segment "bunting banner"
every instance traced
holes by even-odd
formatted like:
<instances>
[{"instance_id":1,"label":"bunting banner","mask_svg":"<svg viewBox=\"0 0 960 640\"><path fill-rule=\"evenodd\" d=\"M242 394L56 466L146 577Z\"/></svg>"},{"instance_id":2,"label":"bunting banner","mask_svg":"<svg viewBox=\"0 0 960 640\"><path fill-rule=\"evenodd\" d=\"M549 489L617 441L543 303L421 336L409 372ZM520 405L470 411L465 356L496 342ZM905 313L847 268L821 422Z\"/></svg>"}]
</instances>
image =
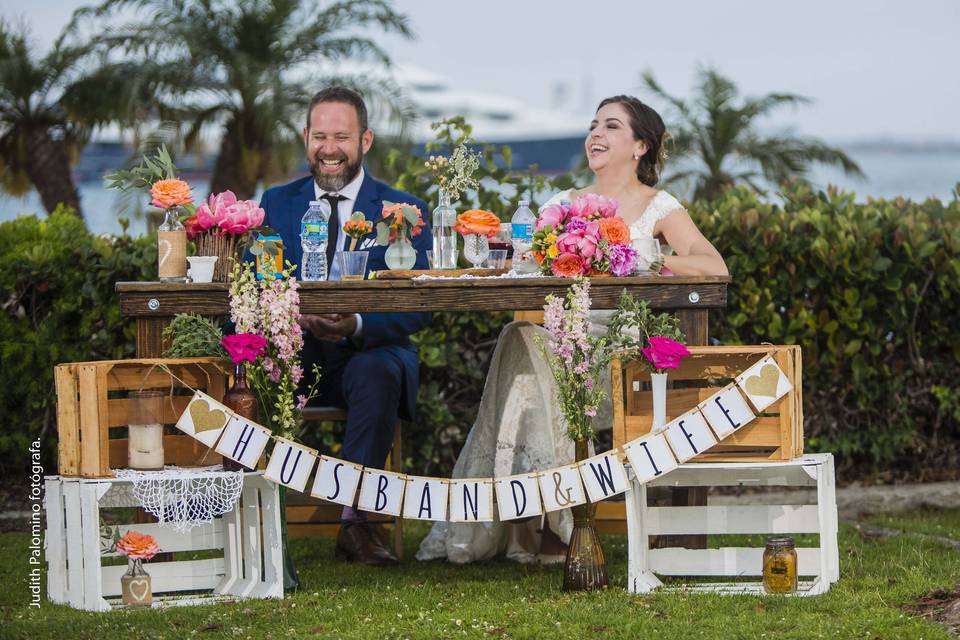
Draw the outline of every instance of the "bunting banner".
<instances>
[{"instance_id":1,"label":"bunting banner","mask_svg":"<svg viewBox=\"0 0 960 640\"><path fill-rule=\"evenodd\" d=\"M793 389L791 383L772 356L767 355L694 408L668 422L661 431L642 436L614 449L576 463L556 468L497 478L447 479L406 475L369 467L323 455L300 443L272 435L267 428L240 416L211 397L197 390L175 426L223 456L255 469L271 439L275 443L264 473L266 479L304 493L312 474L311 496L374 513L428 521L473 522L507 521L537 516L585 503L598 502L626 492L630 487L622 456L628 460L637 481L643 484L663 475L714 446L752 421L762 412Z\"/></svg>"}]
</instances>

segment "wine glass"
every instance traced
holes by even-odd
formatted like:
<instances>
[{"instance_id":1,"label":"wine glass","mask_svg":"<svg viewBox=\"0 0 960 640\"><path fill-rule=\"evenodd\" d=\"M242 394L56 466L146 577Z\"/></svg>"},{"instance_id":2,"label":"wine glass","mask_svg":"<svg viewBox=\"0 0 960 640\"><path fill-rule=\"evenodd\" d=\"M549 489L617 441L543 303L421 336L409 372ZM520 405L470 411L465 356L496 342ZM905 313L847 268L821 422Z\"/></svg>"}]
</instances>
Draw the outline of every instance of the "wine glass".
<instances>
[{"instance_id":1,"label":"wine glass","mask_svg":"<svg viewBox=\"0 0 960 640\"><path fill-rule=\"evenodd\" d=\"M659 240L652 237L642 237L631 240L631 246L637 253L637 258L634 270L634 275L648 275L654 273L654 267L662 264L662 254Z\"/></svg>"},{"instance_id":2,"label":"wine glass","mask_svg":"<svg viewBox=\"0 0 960 640\"><path fill-rule=\"evenodd\" d=\"M482 234L471 233L463 235L464 239L464 257L473 264L473 268L480 268L481 265L488 256L490 249L488 236Z\"/></svg>"}]
</instances>

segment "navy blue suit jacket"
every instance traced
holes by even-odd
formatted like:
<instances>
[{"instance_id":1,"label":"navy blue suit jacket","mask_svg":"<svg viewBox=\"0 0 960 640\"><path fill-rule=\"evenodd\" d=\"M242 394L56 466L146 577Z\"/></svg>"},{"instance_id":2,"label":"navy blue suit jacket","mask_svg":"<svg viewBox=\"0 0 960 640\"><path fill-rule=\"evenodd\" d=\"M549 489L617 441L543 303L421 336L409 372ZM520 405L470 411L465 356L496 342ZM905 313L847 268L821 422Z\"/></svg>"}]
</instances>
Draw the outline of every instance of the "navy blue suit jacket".
<instances>
[{"instance_id":1,"label":"navy blue suit jacket","mask_svg":"<svg viewBox=\"0 0 960 640\"><path fill-rule=\"evenodd\" d=\"M403 361L404 376L403 385L404 390L401 414L410 419L414 417L419 379L419 357L416 349L409 339L410 335L426 327L430 322L431 315L427 313L362 313L362 339L358 342L361 350L385 349ZM298 277L302 253L300 242L300 220L315 196L313 176L309 176L264 191L260 206L265 210L264 224L277 232L283 240L284 259L299 267L293 274ZM374 244L367 247L376 236L376 222L380 219L383 201L413 204L419 208L425 222L422 232L412 240L417 253L415 269L428 269L425 251L432 248L432 236L429 225L429 214L425 202L376 180L366 173L352 211L362 211L374 225L373 232L361 240L358 245L369 251L367 270L371 271L387 269L384 257L386 247ZM345 219L341 211L341 228Z\"/></svg>"}]
</instances>

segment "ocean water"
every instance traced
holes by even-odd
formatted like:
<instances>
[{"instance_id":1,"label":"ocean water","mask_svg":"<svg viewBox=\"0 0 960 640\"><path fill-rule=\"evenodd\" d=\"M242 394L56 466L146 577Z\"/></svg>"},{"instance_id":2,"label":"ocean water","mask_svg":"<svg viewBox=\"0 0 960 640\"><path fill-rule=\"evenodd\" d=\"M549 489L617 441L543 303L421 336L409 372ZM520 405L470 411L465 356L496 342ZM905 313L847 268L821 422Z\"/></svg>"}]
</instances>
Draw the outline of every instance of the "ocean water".
<instances>
[{"instance_id":1,"label":"ocean water","mask_svg":"<svg viewBox=\"0 0 960 640\"><path fill-rule=\"evenodd\" d=\"M845 176L841 171L827 168L815 168L810 179L821 188L830 183L856 193L858 201L865 201L868 196L876 198L890 198L901 196L918 201L931 197L951 201L954 188L960 180L960 152L930 152L858 151L849 153L868 176L863 180ZM135 235L143 234L147 227L145 212L148 208L148 197L141 193L134 195L107 190L102 182L85 182L78 185L89 230L97 234L119 234L122 230L120 217L129 219L128 233ZM0 193L0 221L10 220L19 215L39 214L45 216L39 197L34 191L23 198L15 198ZM191 184L195 194L207 194L207 183L197 181ZM254 199L261 198L259 192Z\"/></svg>"}]
</instances>

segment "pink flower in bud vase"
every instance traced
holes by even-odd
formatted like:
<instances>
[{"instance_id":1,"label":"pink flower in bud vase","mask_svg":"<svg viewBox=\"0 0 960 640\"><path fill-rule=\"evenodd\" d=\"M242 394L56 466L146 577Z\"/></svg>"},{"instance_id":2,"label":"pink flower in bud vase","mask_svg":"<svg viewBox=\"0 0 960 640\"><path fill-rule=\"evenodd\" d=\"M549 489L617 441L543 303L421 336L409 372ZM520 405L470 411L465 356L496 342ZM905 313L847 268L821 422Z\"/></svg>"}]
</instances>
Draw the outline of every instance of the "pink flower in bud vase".
<instances>
[{"instance_id":1,"label":"pink flower in bud vase","mask_svg":"<svg viewBox=\"0 0 960 640\"><path fill-rule=\"evenodd\" d=\"M251 200L236 201L224 207L219 213L218 225L226 234L239 235L252 228L260 226L265 216L264 210L258 206L256 202Z\"/></svg>"},{"instance_id":2,"label":"pink flower in bud vase","mask_svg":"<svg viewBox=\"0 0 960 640\"><path fill-rule=\"evenodd\" d=\"M689 351L683 344L666 337L660 336L652 336L649 341L650 346L641 350L643 354L657 370L670 369L674 369L679 366L682 358L691 355Z\"/></svg>"},{"instance_id":3,"label":"pink flower in bud vase","mask_svg":"<svg viewBox=\"0 0 960 640\"><path fill-rule=\"evenodd\" d=\"M221 344L228 353L235 365L243 362L248 362L253 363L263 352L266 346L267 342L265 338L256 334L250 333L241 333L237 334L229 335L223 337Z\"/></svg>"}]
</instances>

